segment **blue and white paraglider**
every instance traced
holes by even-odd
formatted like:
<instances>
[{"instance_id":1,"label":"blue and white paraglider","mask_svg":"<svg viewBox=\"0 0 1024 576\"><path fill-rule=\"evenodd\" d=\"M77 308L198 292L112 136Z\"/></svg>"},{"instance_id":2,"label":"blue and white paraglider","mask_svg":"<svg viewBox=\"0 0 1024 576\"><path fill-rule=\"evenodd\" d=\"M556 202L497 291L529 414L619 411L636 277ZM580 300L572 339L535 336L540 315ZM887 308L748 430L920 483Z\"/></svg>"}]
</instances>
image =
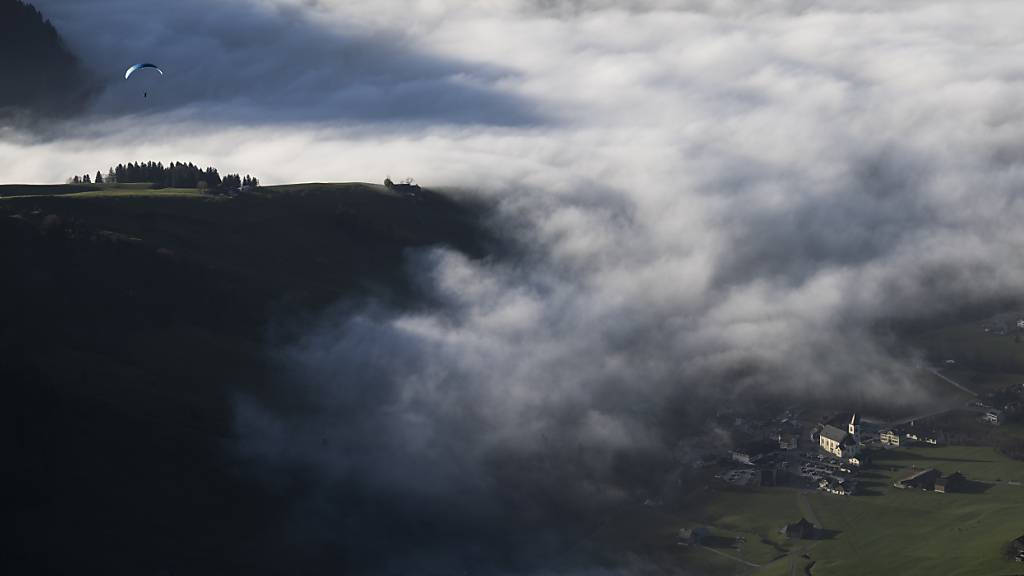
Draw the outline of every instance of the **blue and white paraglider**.
<instances>
[{"instance_id":1,"label":"blue and white paraglider","mask_svg":"<svg viewBox=\"0 0 1024 576\"><path fill-rule=\"evenodd\" d=\"M159 67L154 64L150 63L140 63L132 66L127 69L125 73L125 79L128 80L133 74L139 70L147 68L151 68L156 70L161 76L165 74L163 72ZM144 98L148 98L148 92L144 92Z\"/></svg>"}]
</instances>

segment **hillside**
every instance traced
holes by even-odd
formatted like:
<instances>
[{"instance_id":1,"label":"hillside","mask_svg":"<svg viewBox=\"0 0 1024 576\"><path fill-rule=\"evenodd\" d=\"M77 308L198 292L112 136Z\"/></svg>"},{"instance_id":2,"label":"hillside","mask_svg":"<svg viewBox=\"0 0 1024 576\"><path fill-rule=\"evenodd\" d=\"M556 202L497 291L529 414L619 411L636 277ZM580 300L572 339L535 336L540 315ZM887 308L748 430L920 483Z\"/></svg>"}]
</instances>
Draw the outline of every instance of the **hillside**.
<instances>
[{"instance_id":1,"label":"hillside","mask_svg":"<svg viewBox=\"0 0 1024 576\"><path fill-rule=\"evenodd\" d=\"M27 110L40 113L65 114L80 109L93 91L93 83L84 67L68 47L52 24L33 6L20 0L0 0L0 79L0 114L14 110Z\"/></svg>"},{"instance_id":2,"label":"hillside","mask_svg":"<svg viewBox=\"0 0 1024 576\"><path fill-rule=\"evenodd\" d=\"M292 556L261 540L260 526L273 526L289 491L266 492L239 479L219 448L231 433L230 402L234 394L277 395L298 402L275 383L271 350L304 328L326 305L371 297L399 307L415 306L420 299L404 265L408 248L447 245L476 257L484 254L488 241L477 224L482 213L427 191L415 197L392 194L380 186L360 184L310 184L267 188L235 198L203 196L192 190L148 190L141 186L103 187L0 187L0 266L5 272L0 293L0 377L8 394L4 419L15 424L16 461L25 462L16 475L22 560L40 568L34 573L65 573L103 567L105 573L157 573L168 558L174 558L173 573L238 572L238 561L259 563ZM266 555L252 553L253 544L266 547Z\"/></svg>"}]
</instances>

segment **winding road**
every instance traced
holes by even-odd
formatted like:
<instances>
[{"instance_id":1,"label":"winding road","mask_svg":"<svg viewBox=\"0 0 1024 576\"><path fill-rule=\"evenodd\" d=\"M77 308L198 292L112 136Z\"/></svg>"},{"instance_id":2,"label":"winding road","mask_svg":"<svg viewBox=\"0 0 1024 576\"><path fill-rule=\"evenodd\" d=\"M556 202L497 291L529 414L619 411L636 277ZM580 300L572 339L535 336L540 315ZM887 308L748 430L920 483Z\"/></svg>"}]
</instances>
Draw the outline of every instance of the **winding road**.
<instances>
[{"instance_id":1,"label":"winding road","mask_svg":"<svg viewBox=\"0 0 1024 576\"><path fill-rule=\"evenodd\" d=\"M976 397L979 395L965 386L964 386L948 377L942 374L936 369L932 367L928 367L927 369L930 373L972 396Z\"/></svg>"},{"instance_id":2,"label":"winding road","mask_svg":"<svg viewBox=\"0 0 1024 576\"><path fill-rule=\"evenodd\" d=\"M723 552L713 548L703 545L700 546L707 550L724 557L728 558L745 565L755 568L760 568L762 565L750 562L736 556L729 554Z\"/></svg>"}]
</instances>

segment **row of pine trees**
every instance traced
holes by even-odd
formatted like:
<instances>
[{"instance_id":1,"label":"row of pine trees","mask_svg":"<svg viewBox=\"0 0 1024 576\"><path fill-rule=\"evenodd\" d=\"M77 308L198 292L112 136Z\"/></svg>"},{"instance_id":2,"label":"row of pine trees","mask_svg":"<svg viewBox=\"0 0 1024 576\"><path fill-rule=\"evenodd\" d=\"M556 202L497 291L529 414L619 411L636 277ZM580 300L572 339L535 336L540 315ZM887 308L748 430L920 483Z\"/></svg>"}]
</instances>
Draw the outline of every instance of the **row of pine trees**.
<instances>
[{"instance_id":1,"label":"row of pine trees","mask_svg":"<svg viewBox=\"0 0 1024 576\"><path fill-rule=\"evenodd\" d=\"M131 183L152 183L154 188L182 188L227 189L260 186L257 178L247 175L243 178L238 174L229 174L222 177L216 168L210 167L202 169L191 163L172 162L165 166L160 162L150 162L141 163L136 162L110 167L105 177L99 170L93 178L88 174L71 178L69 182L74 184Z\"/></svg>"}]
</instances>

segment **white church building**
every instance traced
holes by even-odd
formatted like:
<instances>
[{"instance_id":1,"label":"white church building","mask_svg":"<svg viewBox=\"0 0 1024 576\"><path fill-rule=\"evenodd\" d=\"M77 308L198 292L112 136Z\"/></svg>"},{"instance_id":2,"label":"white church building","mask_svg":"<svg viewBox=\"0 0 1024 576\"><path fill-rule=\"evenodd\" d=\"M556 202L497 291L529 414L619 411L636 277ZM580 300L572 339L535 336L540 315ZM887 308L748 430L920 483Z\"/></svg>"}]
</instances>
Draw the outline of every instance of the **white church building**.
<instances>
[{"instance_id":1,"label":"white church building","mask_svg":"<svg viewBox=\"0 0 1024 576\"><path fill-rule=\"evenodd\" d=\"M839 458L848 458L858 455L861 443L861 419L859 415L854 413L847 424L845 430L831 424L824 425L819 434L819 445L821 449Z\"/></svg>"}]
</instances>

